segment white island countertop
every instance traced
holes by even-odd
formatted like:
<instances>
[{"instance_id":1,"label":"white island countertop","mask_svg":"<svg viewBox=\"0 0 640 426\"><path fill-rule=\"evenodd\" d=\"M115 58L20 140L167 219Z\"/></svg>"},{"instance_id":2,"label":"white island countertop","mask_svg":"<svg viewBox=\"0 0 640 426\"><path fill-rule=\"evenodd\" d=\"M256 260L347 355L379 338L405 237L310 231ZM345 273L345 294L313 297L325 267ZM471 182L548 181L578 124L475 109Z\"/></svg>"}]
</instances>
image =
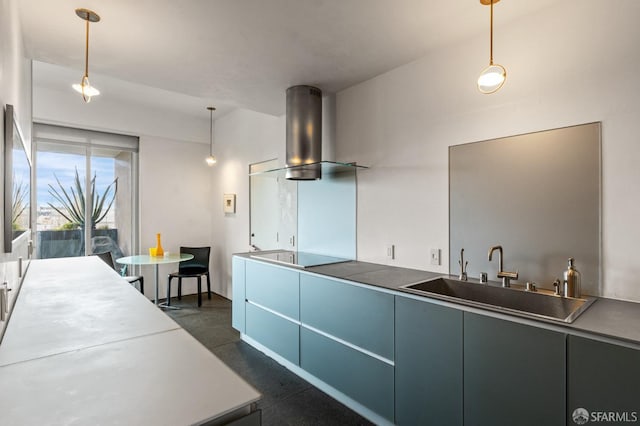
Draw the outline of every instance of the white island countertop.
<instances>
[{"instance_id":1,"label":"white island countertop","mask_svg":"<svg viewBox=\"0 0 640 426\"><path fill-rule=\"evenodd\" d=\"M260 394L105 264L98 257L84 257L32 261L0 347L0 425L40 424L139 424L172 425L202 424L217 419L227 419L250 413L252 404L260 398Z\"/></svg>"}]
</instances>

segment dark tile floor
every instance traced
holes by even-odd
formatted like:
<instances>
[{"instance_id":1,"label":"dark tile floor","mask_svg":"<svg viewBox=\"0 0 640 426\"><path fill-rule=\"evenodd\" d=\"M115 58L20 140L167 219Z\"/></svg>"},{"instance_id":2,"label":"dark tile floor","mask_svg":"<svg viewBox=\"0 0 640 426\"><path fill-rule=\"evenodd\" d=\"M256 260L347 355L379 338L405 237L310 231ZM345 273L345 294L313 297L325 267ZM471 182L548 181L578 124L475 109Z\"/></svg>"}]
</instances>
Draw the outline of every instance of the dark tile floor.
<instances>
[{"instance_id":1,"label":"dark tile floor","mask_svg":"<svg viewBox=\"0 0 640 426\"><path fill-rule=\"evenodd\" d=\"M367 425L371 423L249 345L240 340L239 333L231 327L231 301L215 294L210 301L204 295L202 307L198 308L196 296L186 296L180 301L172 299L172 305L179 306L182 310L166 310L165 312L245 380L257 389L263 396L257 406L262 410L262 425Z\"/></svg>"}]
</instances>

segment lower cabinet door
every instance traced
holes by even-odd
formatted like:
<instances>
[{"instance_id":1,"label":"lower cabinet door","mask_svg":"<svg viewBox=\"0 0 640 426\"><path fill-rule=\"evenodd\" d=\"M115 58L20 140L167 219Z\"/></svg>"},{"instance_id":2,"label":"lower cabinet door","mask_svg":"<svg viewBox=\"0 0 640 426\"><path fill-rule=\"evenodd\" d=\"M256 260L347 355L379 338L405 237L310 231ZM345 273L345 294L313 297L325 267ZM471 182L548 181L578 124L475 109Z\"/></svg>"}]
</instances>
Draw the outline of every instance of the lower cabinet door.
<instances>
[{"instance_id":1,"label":"lower cabinet door","mask_svg":"<svg viewBox=\"0 0 640 426\"><path fill-rule=\"evenodd\" d=\"M568 386L567 425L575 424L580 420L579 415L591 422L602 422L606 424L640 424L640 350L620 346L575 336L568 336Z\"/></svg>"},{"instance_id":2,"label":"lower cabinet door","mask_svg":"<svg viewBox=\"0 0 640 426\"><path fill-rule=\"evenodd\" d=\"M395 387L396 391L395 404L395 422L399 425L462 425L463 395L463 315L462 311L404 297L396 296L395 321L396 350L395 361Z\"/></svg>"},{"instance_id":3,"label":"lower cabinet door","mask_svg":"<svg viewBox=\"0 0 640 426\"><path fill-rule=\"evenodd\" d=\"M250 337L274 352L278 354L294 364L299 365L300 358L299 353L299 346L300 338L299 331L301 326L284 318L247 302L246 307L246 335Z\"/></svg>"},{"instance_id":4,"label":"lower cabinet door","mask_svg":"<svg viewBox=\"0 0 640 426\"><path fill-rule=\"evenodd\" d=\"M309 373L390 421L394 421L394 366L341 343L302 327L300 331L301 339L301 367Z\"/></svg>"},{"instance_id":5,"label":"lower cabinet door","mask_svg":"<svg viewBox=\"0 0 640 426\"><path fill-rule=\"evenodd\" d=\"M561 333L466 312L464 316L464 425L540 426L565 425L566 383L566 335Z\"/></svg>"}]
</instances>

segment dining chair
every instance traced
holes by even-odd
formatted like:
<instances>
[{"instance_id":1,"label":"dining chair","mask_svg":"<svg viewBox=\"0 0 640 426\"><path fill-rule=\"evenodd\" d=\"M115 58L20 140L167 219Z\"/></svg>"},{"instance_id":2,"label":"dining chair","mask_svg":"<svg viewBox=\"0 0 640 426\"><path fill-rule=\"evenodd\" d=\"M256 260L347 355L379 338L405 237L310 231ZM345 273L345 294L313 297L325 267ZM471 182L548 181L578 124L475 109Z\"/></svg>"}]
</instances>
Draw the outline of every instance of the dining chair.
<instances>
[{"instance_id":1,"label":"dining chair","mask_svg":"<svg viewBox=\"0 0 640 426\"><path fill-rule=\"evenodd\" d=\"M173 278L178 278L178 299L180 300L182 295L182 291L181 287L183 278L197 278L198 307L202 306L201 287L201 280L202 276L206 276L207 282L207 289L208 299L211 299L210 277L209 268L209 263L211 247L180 247L180 253L194 255L193 259L178 263L178 271L168 275L167 296L166 304L170 306L171 282Z\"/></svg>"},{"instance_id":2,"label":"dining chair","mask_svg":"<svg viewBox=\"0 0 640 426\"><path fill-rule=\"evenodd\" d=\"M112 252L108 251L107 252L97 253L93 254L98 257L104 261L108 265L112 268L117 271L117 269L113 259ZM134 283L139 282L139 289L142 294L144 294L144 276L123 276L123 278L127 280L130 284L134 285Z\"/></svg>"}]
</instances>

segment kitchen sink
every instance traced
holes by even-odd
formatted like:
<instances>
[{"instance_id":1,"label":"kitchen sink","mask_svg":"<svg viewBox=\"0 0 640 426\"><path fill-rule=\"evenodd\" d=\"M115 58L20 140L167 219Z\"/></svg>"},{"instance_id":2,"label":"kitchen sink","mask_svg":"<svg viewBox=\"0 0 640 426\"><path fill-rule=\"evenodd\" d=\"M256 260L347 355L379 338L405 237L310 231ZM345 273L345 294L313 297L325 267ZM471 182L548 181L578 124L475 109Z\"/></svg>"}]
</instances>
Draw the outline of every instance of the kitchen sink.
<instances>
[{"instance_id":1,"label":"kitchen sink","mask_svg":"<svg viewBox=\"0 0 640 426\"><path fill-rule=\"evenodd\" d=\"M490 284L484 284L461 281L445 277L440 277L427 281L403 286L402 289L409 292L471 306L531 318L567 323L571 323L594 302L595 298L575 298L561 297L551 293L526 291L514 288L505 288Z\"/></svg>"}]
</instances>

